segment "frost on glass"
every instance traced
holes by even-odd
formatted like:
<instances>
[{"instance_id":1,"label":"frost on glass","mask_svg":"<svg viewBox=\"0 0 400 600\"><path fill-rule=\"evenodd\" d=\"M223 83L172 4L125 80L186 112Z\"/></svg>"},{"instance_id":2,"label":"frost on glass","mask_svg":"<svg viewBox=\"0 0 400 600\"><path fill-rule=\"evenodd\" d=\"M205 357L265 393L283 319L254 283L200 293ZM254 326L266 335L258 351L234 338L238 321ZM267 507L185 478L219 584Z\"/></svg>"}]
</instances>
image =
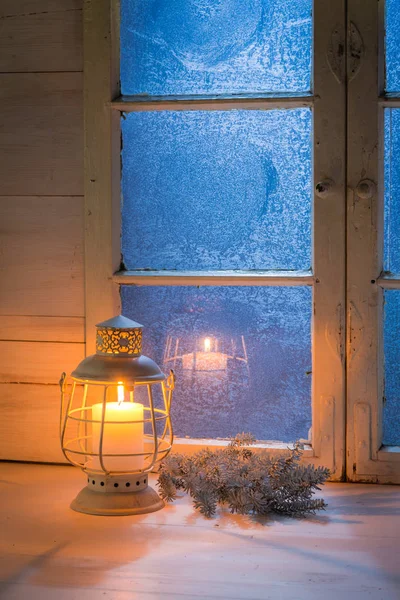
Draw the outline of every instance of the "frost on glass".
<instances>
[{"instance_id":1,"label":"frost on glass","mask_svg":"<svg viewBox=\"0 0 400 600\"><path fill-rule=\"evenodd\" d=\"M145 327L143 352L158 362L167 373L173 367L177 377L172 413L175 434L180 437L188 436L196 438L227 438L239 432L252 432L259 440L279 440L288 442L307 437L311 422L311 289L304 287L275 288L269 287L149 287L122 286L122 308L125 315L142 323Z\"/></svg>"},{"instance_id":2,"label":"frost on glass","mask_svg":"<svg viewBox=\"0 0 400 600\"><path fill-rule=\"evenodd\" d=\"M312 118L309 108L280 111L235 111L141 112L127 114L122 121L123 148L122 157L123 170L122 247L124 262L128 269L309 269L311 262L311 138Z\"/></svg>"},{"instance_id":3,"label":"frost on glass","mask_svg":"<svg viewBox=\"0 0 400 600\"><path fill-rule=\"evenodd\" d=\"M400 271L400 109L385 109L385 193L384 238L384 267L385 271L398 274Z\"/></svg>"},{"instance_id":4,"label":"frost on glass","mask_svg":"<svg viewBox=\"0 0 400 600\"><path fill-rule=\"evenodd\" d=\"M249 3L242 0L121 0L121 77L122 93L128 95L176 95L221 94L269 92L309 92L311 88L312 34L312 0L253 0Z\"/></svg>"},{"instance_id":5,"label":"frost on glass","mask_svg":"<svg viewBox=\"0 0 400 600\"><path fill-rule=\"evenodd\" d=\"M383 443L386 445L400 445L400 292L396 290L387 290L385 294L384 321L384 344L385 366L385 400L383 415Z\"/></svg>"},{"instance_id":6,"label":"frost on glass","mask_svg":"<svg viewBox=\"0 0 400 600\"><path fill-rule=\"evenodd\" d=\"M400 92L400 55L399 51L400 43L400 4L399 0L386 0L386 79L386 90L389 92Z\"/></svg>"}]
</instances>

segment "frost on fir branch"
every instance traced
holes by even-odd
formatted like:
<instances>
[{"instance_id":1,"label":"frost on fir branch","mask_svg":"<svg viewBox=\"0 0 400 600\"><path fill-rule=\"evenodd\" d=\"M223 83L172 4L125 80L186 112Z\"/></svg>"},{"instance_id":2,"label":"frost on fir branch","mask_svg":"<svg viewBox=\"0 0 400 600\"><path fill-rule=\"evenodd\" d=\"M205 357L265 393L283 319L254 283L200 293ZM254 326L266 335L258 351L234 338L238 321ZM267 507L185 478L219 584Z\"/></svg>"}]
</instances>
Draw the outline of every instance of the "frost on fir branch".
<instances>
[{"instance_id":1,"label":"frost on fir branch","mask_svg":"<svg viewBox=\"0 0 400 600\"><path fill-rule=\"evenodd\" d=\"M228 506L232 513L259 515L266 515L272 512L294 516L302 516L326 508L325 500L313 498L313 494L327 480L329 473L328 468L299 464L302 453L300 444L296 443L288 456L272 457L267 451L255 452L249 447L256 441L250 434L238 434L224 449L213 451L207 448L191 456L173 454L166 458L161 465L158 482L160 496L167 502L172 502L176 497L177 490L183 490L192 497L194 506L207 518L215 515L218 504Z\"/></svg>"}]
</instances>

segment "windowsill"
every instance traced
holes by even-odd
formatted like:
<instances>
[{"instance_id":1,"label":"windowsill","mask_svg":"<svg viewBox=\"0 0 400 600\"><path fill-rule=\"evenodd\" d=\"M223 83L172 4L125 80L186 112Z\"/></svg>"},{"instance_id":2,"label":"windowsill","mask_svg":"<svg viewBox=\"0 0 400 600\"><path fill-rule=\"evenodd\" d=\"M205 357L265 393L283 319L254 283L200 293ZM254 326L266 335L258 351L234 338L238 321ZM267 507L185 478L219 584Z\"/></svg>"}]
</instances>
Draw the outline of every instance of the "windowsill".
<instances>
[{"instance_id":1,"label":"windowsill","mask_svg":"<svg viewBox=\"0 0 400 600\"><path fill-rule=\"evenodd\" d=\"M191 454L201 449L208 447L212 449L225 448L230 444L229 440L215 439L174 438L173 451L185 454ZM288 443L276 441L266 441L256 443L250 446L254 451L268 450L272 454L286 454L294 447L294 443ZM313 456L313 450L310 444L304 444L303 456L309 457Z\"/></svg>"},{"instance_id":2,"label":"windowsill","mask_svg":"<svg viewBox=\"0 0 400 600\"><path fill-rule=\"evenodd\" d=\"M294 519L273 515L263 520L219 511L215 518L206 519L193 509L190 498L184 495L160 511L145 515L122 517L92 517L69 510L69 504L85 483L85 476L77 469L54 466L0 463L0 490L2 499L0 548L1 552L0 593L2 597L17 600L75 600L96 600L100 598L132 600L196 600L264 600L268 597L283 600L312 600L324 597L352 600L363 597L368 591L374 599L398 599L398 540L400 536L400 520L395 518L400 506L398 487L357 484L326 484L318 494L329 503L326 511L304 519ZM151 485L155 487L156 477L150 476Z\"/></svg>"},{"instance_id":3,"label":"windowsill","mask_svg":"<svg viewBox=\"0 0 400 600\"><path fill-rule=\"evenodd\" d=\"M380 450L378 452L378 460L385 461L391 461L398 462L400 458L400 446L382 446Z\"/></svg>"}]
</instances>

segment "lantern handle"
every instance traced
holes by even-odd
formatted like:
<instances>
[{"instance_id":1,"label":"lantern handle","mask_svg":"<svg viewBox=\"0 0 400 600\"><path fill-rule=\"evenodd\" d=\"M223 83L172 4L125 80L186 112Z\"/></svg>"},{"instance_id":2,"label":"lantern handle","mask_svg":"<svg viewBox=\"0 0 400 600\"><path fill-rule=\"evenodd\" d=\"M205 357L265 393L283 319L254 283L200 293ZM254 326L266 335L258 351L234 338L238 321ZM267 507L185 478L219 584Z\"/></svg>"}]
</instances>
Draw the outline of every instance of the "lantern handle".
<instances>
[{"instance_id":1,"label":"lantern handle","mask_svg":"<svg viewBox=\"0 0 400 600\"><path fill-rule=\"evenodd\" d=\"M60 389L61 395L60 419L60 434L61 434L63 427L64 402L65 387L66 387L65 383L66 379L66 374L64 371L61 375L59 382Z\"/></svg>"}]
</instances>

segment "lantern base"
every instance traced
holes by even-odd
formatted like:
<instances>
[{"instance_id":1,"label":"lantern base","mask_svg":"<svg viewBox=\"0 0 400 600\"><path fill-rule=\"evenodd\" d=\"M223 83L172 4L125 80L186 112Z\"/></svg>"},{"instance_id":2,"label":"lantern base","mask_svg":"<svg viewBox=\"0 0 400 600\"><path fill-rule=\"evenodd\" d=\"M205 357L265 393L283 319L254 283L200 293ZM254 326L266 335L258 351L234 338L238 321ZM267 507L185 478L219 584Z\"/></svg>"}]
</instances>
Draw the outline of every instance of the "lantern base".
<instances>
[{"instance_id":1,"label":"lantern base","mask_svg":"<svg viewBox=\"0 0 400 600\"><path fill-rule=\"evenodd\" d=\"M99 493L85 486L69 506L75 511L86 514L104 516L117 516L145 514L157 511L164 507L164 503L155 490L150 487L147 487L141 491L129 492L111 492Z\"/></svg>"}]
</instances>

